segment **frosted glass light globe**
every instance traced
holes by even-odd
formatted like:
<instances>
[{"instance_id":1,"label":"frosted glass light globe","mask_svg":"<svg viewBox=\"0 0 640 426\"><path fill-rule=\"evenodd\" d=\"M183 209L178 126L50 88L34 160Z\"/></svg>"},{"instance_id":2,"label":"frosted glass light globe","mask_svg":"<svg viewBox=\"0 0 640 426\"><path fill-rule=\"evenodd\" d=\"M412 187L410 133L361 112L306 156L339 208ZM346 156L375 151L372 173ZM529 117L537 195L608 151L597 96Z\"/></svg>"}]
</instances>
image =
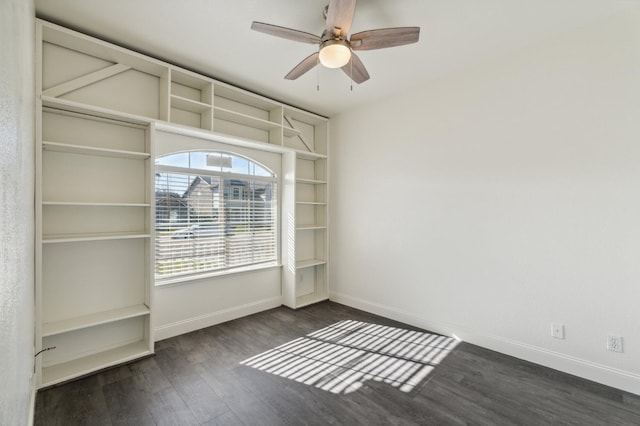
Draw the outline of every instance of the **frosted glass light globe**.
<instances>
[{"instance_id":1,"label":"frosted glass light globe","mask_svg":"<svg viewBox=\"0 0 640 426\"><path fill-rule=\"evenodd\" d=\"M347 64L351 57L351 52L347 42L340 40L328 40L323 44L319 53L319 59L322 65L328 68L339 68Z\"/></svg>"}]
</instances>

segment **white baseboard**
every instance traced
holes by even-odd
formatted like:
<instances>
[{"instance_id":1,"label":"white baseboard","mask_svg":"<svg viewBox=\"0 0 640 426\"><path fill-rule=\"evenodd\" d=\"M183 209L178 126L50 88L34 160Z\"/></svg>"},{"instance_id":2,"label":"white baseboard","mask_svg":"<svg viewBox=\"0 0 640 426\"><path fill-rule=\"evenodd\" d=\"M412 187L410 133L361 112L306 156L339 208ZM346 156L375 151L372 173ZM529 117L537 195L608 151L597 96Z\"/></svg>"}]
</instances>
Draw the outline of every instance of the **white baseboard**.
<instances>
[{"instance_id":1,"label":"white baseboard","mask_svg":"<svg viewBox=\"0 0 640 426\"><path fill-rule=\"evenodd\" d=\"M158 341L190 332L259 312L281 306L283 299L279 296L273 298L267 299L219 311L214 312L159 326L154 329L154 335L155 341Z\"/></svg>"},{"instance_id":2,"label":"white baseboard","mask_svg":"<svg viewBox=\"0 0 640 426\"><path fill-rule=\"evenodd\" d=\"M343 294L332 292L330 296L330 300L352 307L434 332L454 337L466 342L547 367L580 377L625 391L635 394L640 396L640 375L599 364L586 360L498 336L479 333L453 324L432 321L427 318L387 306Z\"/></svg>"}]
</instances>

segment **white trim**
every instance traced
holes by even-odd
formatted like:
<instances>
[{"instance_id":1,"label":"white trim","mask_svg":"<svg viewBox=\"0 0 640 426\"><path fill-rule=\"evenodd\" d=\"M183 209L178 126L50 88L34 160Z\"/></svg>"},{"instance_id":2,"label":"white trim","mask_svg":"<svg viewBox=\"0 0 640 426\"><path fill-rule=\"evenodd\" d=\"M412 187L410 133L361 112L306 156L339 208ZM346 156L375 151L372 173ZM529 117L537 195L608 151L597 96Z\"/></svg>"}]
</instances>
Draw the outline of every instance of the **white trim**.
<instances>
[{"instance_id":1,"label":"white trim","mask_svg":"<svg viewBox=\"0 0 640 426\"><path fill-rule=\"evenodd\" d=\"M336 292L330 292L330 300L352 307L448 336L508 355L596 382L635 394L640 396L640 375L635 373L618 369L532 345L498 336L484 334L455 324L428 320L426 317L394 308Z\"/></svg>"},{"instance_id":2,"label":"white trim","mask_svg":"<svg viewBox=\"0 0 640 426\"><path fill-rule=\"evenodd\" d=\"M176 336L211 326L253 314L266 310L278 307L282 305L282 296L266 299L255 302L194 317L161 326L155 328L155 340L158 341Z\"/></svg>"},{"instance_id":3,"label":"white trim","mask_svg":"<svg viewBox=\"0 0 640 426\"><path fill-rule=\"evenodd\" d=\"M216 177L232 179L256 180L264 182L277 182L278 178L276 175L272 176L265 176L227 172L223 172L215 170L183 167L157 164L155 166L156 171L161 171L163 172L196 175L203 175L211 177ZM199 153L217 153L221 151L205 150L201 150L199 151L186 151L176 152L172 154L166 154L157 158L162 158L176 154L196 152ZM260 163L246 157L242 157L256 164ZM238 157L239 155L231 154Z\"/></svg>"},{"instance_id":4,"label":"white trim","mask_svg":"<svg viewBox=\"0 0 640 426\"><path fill-rule=\"evenodd\" d=\"M274 261L267 264L248 265L213 271L209 273L194 273L171 277L163 278L155 278L155 287L165 287L185 284L189 284L195 281L215 277L228 276L232 275L252 272L276 268L281 268L282 264Z\"/></svg>"},{"instance_id":5,"label":"white trim","mask_svg":"<svg viewBox=\"0 0 640 426\"><path fill-rule=\"evenodd\" d=\"M33 426L34 425L35 413L35 406L37 393L37 389L35 385L34 379L35 375L32 375L30 382L31 389L30 394L30 407L29 411L28 424L29 426Z\"/></svg>"},{"instance_id":6,"label":"white trim","mask_svg":"<svg viewBox=\"0 0 640 426\"><path fill-rule=\"evenodd\" d=\"M115 64L100 70L78 77L42 91L42 95L53 97L58 97L79 89L106 79L131 69L133 67L122 64Z\"/></svg>"},{"instance_id":7,"label":"white trim","mask_svg":"<svg viewBox=\"0 0 640 426\"><path fill-rule=\"evenodd\" d=\"M175 123L156 121L156 130L158 131L196 138L225 144L253 149L280 154L287 152L293 152L293 149L274 144L259 142L230 135L194 128L182 126Z\"/></svg>"}]
</instances>

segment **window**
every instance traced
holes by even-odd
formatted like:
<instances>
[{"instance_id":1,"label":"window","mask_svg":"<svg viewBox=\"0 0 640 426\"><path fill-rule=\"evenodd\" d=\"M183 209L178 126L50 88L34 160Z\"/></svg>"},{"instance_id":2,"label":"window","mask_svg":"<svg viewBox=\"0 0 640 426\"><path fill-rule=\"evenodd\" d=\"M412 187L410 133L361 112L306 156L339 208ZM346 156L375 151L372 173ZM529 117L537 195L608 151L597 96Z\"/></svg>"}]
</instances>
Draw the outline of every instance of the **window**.
<instances>
[{"instance_id":1,"label":"window","mask_svg":"<svg viewBox=\"0 0 640 426\"><path fill-rule=\"evenodd\" d=\"M277 204L276 175L265 167L250 159L237 155L223 152L191 151L171 154L156 159L155 190L156 213L155 270L156 278L160 280L182 276L197 276L230 269L277 261Z\"/></svg>"}]
</instances>

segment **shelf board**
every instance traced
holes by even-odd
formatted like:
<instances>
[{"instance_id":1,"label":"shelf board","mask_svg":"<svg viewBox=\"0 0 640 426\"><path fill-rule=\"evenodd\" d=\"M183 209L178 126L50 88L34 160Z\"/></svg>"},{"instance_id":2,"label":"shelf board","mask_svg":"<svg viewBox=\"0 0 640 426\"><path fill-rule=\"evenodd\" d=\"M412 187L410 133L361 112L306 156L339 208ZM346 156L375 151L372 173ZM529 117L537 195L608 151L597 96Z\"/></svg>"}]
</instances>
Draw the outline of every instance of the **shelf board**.
<instances>
[{"instance_id":1,"label":"shelf board","mask_svg":"<svg viewBox=\"0 0 640 426\"><path fill-rule=\"evenodd\" d=\"M42 146L44 150L77 154L100 156L135 159L145 159L150 158L150 154L148 153L101 148L61 143L46 141L42 141Z\"/></svg>"},{"instance_id":2,"label":"shelf board","mask_svg":"<svg viewBox=\"0 0 640 426\"><path fill-rule=\"evenodd\" d=\"M297 183L302 184L320 185L325 184L328 182L321 180L308 179L298 178L296 180Z\"/></svg>"},{"instance_id":3,"label":"shelf board","mask_svg":"<svg viewBox=\"0 0 640 426\"><path fill-rule=\"evenodd\" d=\"M42 369L42 387L50 386L59 383L109 367L153 354L146 342L141 340L124 346L118 347L92 355L87 356L63 363L53 365Z\"/></svg>"},{"instance_id":4,"label":"shelf board","mask_svg":"<svg viewBox=\"0 0 640 426\"><path fill-rule=\"evenodd\" d=\"M328 204L325 202L313 202L299 201L295 203L299 205L312 205L325 206Z\"/></svg>"},{"instance_id":5,"label":"shelf board","mask_svg":"<svg viewBox=\"0 0 640 426\"><path fill-rule=\"evenodd\" d=\"M327 264L327 260L315 259L305 259L307 260L302 260L296 261L296 269L301 269L314 266Z\"/></svg>"},{"instance_id":6,"label":"shelf board","mask_svg":"<svg viewBox=\"0 0 640 426\"><path fill-rule=\"evenodd\" d=\"M280 124L233 111L219 107L214 107L214 118L232 122L239 124L264 130L270 130L283 127Z\"/></svg>"},{"instance_id":7,"label":"shelf board","mask_svg":"<svg viewBox=\"0 0 640 426\"><path fill-rule=\"evenodd\" d=\"M295 227L297 228L295 229L299 231L310 230L322 230L327 228L327 226L325 225L303 225Z\"/></svg>"},{"instance_id":8,"label":"shelf board","mask_svg":"<svg viewBox=\"0 0 640 426\"><path fill-rule=\"evenodd\" d=\"M325 159L328 157L324 154L322 154L306 151L294 149L293 151L296 153L297 157L307 159L316 160L321 159Z\"/></svg>"},{"instance_id":9,"label":"shelf board","mask_svg":"<svg viewBox=\"0 0 640 426\"><path fill-rule=\"evenodd\" d=\"M122 112L105 108L90 105L78 102L42 95L41 99L44 107L48 107L75 113L94 116L123 122L143 126L145 126L154 121L155 119Z\"/></svg>"},{"instance_id":10,"label":"shelf board","mask_svg":"<svg viewBox=\"0 0 640 426\"><path fill-rule=\"evenodd\" d=\"M170 96L171 102L171 107L195 113L200 113L211 110L212 106L208 104L179 96L173 94Z\"/></svg>"},{"instance_id":11,"label":"shelf board","mask_svg":"<svg viewBox=\"0 0 640 426\"><path fill-rule=\"evenodd\" d=\"M47 201L43 201L42 204L44 206L78 206L82 207L86 206L91 207L150 207L152 204L138 203L112 203L90 202L67 202Z\"/></svg>"},{"instance_id":12,"label":"shelf board","mask_svg":"<svg viewBox=\"0 0 640 426\"><path fill-rule=\"evenodd\" d=\"M147 315L151 312L146 305L142 304L101 312L64 320L46 323L42 324L42 336L46 337L81 329L141 316Z\"/></svg>"},{"instance_id":13,"label":"shelf board","mask_svg":"<svg viewBox=\"0 0 640 426\"><path fill-rule=\"evenodd\" d=\"M131 239L150 238L150 234L146 233L132 232L125 232L121 233L106 233L84 234L45 235L44 234L42 242L45 244L50 243L60 243L81 242L90 241L113 240Z\"/></svg>"}]
</instances>

